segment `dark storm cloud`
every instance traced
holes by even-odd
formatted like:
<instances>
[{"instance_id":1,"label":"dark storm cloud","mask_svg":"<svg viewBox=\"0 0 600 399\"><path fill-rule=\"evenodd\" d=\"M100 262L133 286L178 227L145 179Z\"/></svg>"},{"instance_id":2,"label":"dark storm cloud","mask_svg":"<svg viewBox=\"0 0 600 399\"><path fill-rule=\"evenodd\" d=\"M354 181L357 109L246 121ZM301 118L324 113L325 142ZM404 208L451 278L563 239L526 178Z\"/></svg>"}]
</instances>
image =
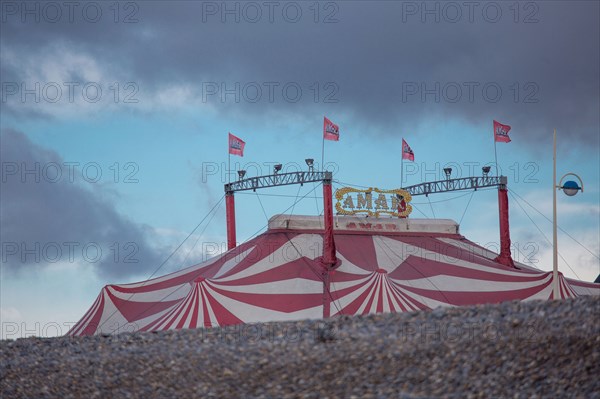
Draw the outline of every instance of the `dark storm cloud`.
<instances>
[{"instance_id":1,"label":"dark storm cloud","mask_svg":"<svg viewBox=\"0 0 600 399\"><path fill-rule=\"evenodd\" d=\"M149 242L152 230L134 223L118 213L108 199L104 198L105 190L90 183L85 187L80 170L71 169L58 154L32 143L23 133L5 128L1 134L0 156L2 165L1 200L1 243L2 268L4 272L17 272L24 269L61 263L73 264L78 263L93 267L99 275L106 278L148 275L160 265L161 259L157 250ZM94 174L90 172L87 180L93 180Z\"/></svg>"},{"instance_id":2,"label":"dark storm cloud","mask_svg":"<svg viewBox=\"0 0 600 399\"><path fill-rule=\"evenodd\" d=\"M303 100L295 104L277 94L272 103L263 98L255 104L245 100L233 104L232 96L222 105L219 94L207 97L222 113L244 113L249 117L281 110L307 115L333 113L351 115L357 125L370 125L373 131L392 132L416 127L423 120L458 118L478 126L490 126L492 118L508 123L532 144L555 127L585 146L598 146L600 42L599 2L374 2L360 1L320 3L316 24L314 3L274 2L272 15L264 2L255 2L255 9L242 2L162 2L136 2L137 9L121 10L120 21L128 11L137 23L114 23L114 11L104 7L103 19L96 23L85 22L76 12L73 24L64 17L57 23L22 23L18 15L6 15L1 41L3 49L34 55L56 43L89 54L102 64L121 71L139 83L142 92L154 96L170 84L192 85L199 98L206 83L245 84L252 82L298 82L304 91ZM340 89L333 97L338 103L323 103L323 96L332 92L322 86L333 81ZM312 86L316 81L320 86L320 100L314 104ZM292 23L297 7L303 13L298 22ZM329 16L333 23L322 23ZM11 76L20 74L12 68ZM224 7L234 12L225 14Z\"/></svg>"}]
</instances>

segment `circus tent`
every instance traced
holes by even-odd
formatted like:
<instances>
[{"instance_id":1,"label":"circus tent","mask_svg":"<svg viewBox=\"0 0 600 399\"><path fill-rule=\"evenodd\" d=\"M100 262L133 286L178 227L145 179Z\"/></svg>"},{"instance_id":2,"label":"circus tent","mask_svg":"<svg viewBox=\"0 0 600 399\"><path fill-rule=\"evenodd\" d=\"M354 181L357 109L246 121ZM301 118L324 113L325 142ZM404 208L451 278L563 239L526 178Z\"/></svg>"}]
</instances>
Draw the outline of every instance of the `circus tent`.
<instances>
[{"instance_id":1,"label":"circus tent","mask_svg":"<svg viewBox=\"0 0 600 399\"><path fill-rule=\"evenodd\" d=\"M292 320L388 312L403 312L447 306L458 306L516 300L551 299L553 295L553 273L539 270L515 261L516 269L496 262L497 254L482 247L460 235L458 224L450 220L375 218L340 216L334 217L334 233L337 262L331 269L325 268L322 261L324 234L322 217L278 215L271 218L268 230L263 234L212 259L165 276L133 284L105 286L89 310L70 331L69 335L111 334L126 331L156 331L174 329L222 326L245 323ZM600 285L569 279L559 273L560 298L568 298L584 295L600 295Z\"/></svg>"}]
</instances>

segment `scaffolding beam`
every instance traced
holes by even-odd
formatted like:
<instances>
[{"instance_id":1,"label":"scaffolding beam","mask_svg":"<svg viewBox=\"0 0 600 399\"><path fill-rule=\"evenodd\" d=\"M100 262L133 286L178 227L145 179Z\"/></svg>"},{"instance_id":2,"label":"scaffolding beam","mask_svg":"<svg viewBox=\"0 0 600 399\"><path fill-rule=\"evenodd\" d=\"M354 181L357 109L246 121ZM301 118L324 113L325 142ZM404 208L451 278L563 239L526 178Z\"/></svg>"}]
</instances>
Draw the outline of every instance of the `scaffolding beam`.
<instances>
[{"instance_id":1,"label":"scaffolding beam","mask_svg":"<svg viewBox=\"0 0 600 399\"><path fill-rule=\"evenodd\" d=\"M224 188L226 193L231 193L239 191L254 190L264 188L288 185L297 184L301 184L313 182L331 182L332 178L332 172L326 171L304 171L300 172L294 172L254 177L238 180L238 181L225 184Z\"/></svg>"},{"instance_id":2,"label":"scaffolding beam","mask_svg":"<svg viewBox=\"0 0 600 399\"><path fill-rule=\"evenodd\" d=\"M480 177L472 177L443 180L423 183L403 188L413 196L424 195L428 196L430 194L474 189L475 190L488 187L498 187L501 189L505 189L507 184L507 180L506 176L484 176Z\"/></svg>"}]
</instances>

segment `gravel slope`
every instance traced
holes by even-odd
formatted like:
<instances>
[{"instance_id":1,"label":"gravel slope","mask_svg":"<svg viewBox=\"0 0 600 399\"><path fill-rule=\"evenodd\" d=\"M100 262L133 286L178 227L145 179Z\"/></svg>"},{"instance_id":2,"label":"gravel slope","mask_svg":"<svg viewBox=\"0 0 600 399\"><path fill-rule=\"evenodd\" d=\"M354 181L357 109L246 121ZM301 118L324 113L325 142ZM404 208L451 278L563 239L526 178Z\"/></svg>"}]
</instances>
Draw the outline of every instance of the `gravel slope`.
<instances>
[{"instance_id":1,"label":"gravel slope","mask_svg":"<svg viewBox=\"0 0 600 399\"><path fill-rule=\"evenodd\" d=\"M86 397L141 397L145 398L190 397L257 397L280 398L368 397L533 398L600 398L600 297L585 297L566 301L505 302L501 304L459 308L442 308L422 312L334 318L326 322L321 320L236 326L220 329L128 334L75 338L31 338L0 342L0 391L5 398Z\"/></svg>"}]
</instances>

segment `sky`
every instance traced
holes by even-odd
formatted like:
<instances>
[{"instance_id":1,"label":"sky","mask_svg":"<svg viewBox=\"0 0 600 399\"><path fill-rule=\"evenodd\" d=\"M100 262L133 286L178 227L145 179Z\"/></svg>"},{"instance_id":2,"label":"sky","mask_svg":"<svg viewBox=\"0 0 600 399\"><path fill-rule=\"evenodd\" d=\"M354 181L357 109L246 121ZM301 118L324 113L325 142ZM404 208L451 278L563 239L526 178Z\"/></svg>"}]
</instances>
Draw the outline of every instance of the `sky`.
<instances>
[{"instance_id":1,"label":"sky","mask_svg":"<svg viewBox=\"0 0 600 399\"><path fill-rule=\"evenodd\" d=\"M324 167L334 172L334 190L347 185L391 189L443 178L443 167L453 167L452 177L480 176L482 166L489 165L496 174L492 120L511 125L511 143L497 143L498 170L508 178L513 259L544 270L552 270L552 136L557 131L557 174L575 173L582 178L585 192L569 198L558 192L559 270L568 277L592 282L600 272L600 76L600 3L588 1L477 2L347 1L318 2L156 1L99 2L1 2L0 49L1 265L0 292L1 338L62 335L84 315L104 285L140 281L196 264L226 249L224 185L228 180L227 135L229 131L246 141L244 156L231 158L231 170L247 169L247 177L270 174L275 163L283 163L283 171L306 170L305 158L313 158L320 169L324 115L340 126L340 141L324 143ZM493 189L414 197L412 218L453 218L467 238L497 252L499 239L497 195ZM268 218L278 213L315 214L322 212L322 190L310 183L236 195L237 239L242 242L265 230ZM401 179L401 138L413 148L416 162L404 162Z\"/></svg>"}]
</instances>

